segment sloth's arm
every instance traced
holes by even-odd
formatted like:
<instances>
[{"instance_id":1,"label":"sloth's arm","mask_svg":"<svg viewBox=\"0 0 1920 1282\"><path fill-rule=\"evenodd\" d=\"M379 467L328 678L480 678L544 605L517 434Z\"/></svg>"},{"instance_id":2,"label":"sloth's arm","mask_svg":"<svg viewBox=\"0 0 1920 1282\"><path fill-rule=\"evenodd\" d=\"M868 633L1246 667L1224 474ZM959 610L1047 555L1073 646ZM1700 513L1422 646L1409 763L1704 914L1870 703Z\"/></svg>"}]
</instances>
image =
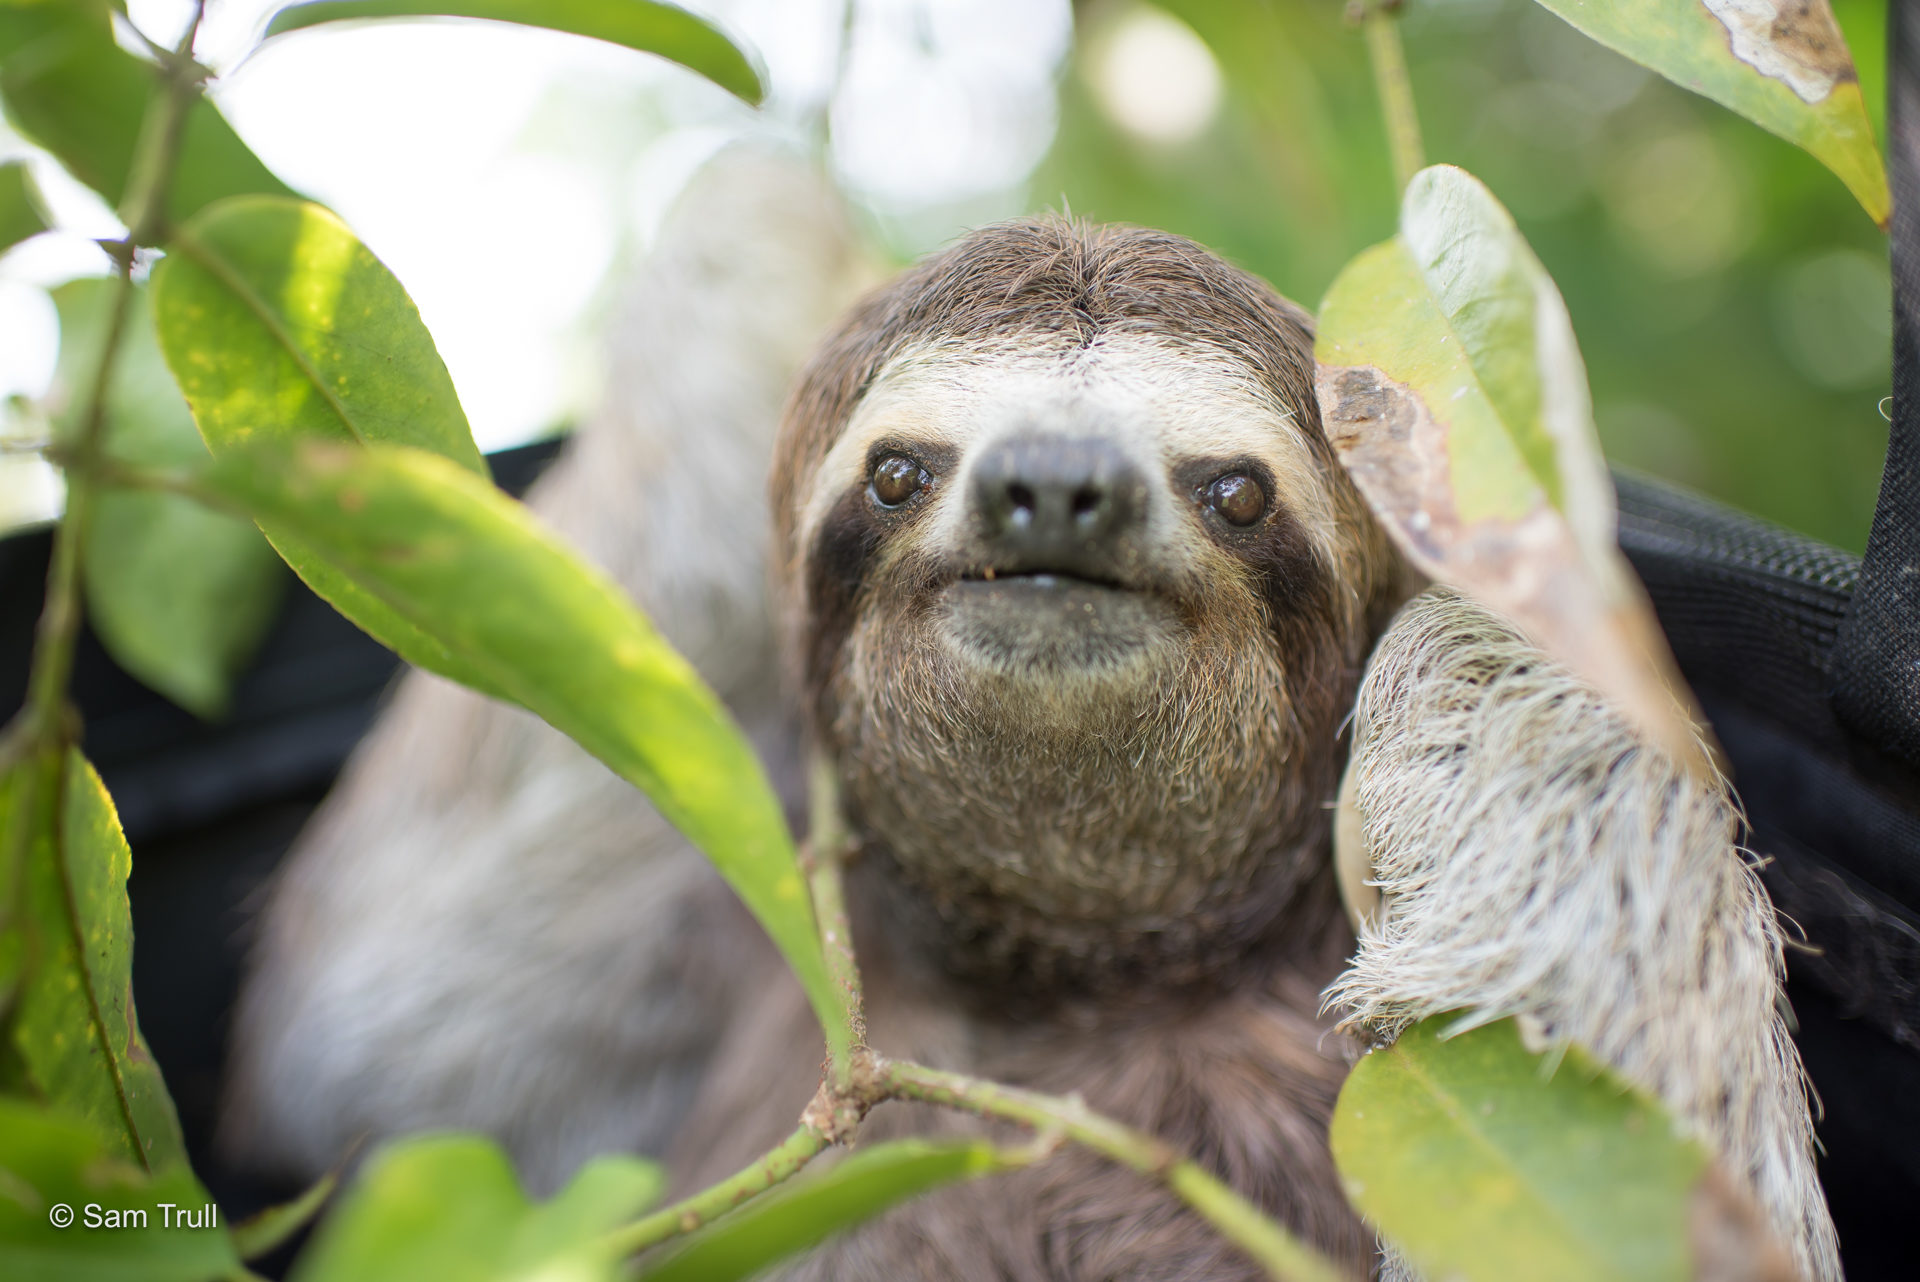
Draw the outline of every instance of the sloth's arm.
<instances>
[{"instance_id":1,"label":"sloth's arm","mask_svg":"<svg viewBox=\"0 0 1920 1282\"><path fill-rule=\"evenodd\" d=\"M1782 942L1769 901L1736 842L1736 813L1724 789L1700 784L1636 740L1596 694L1486 611L1443 589L1410 602L1378 645L1358 701L1348 788L1362 848L1382 898L1361 931L1355 962L1330 991L1328 1002L1377 1039L1391 1040L1411 1021L1440 1012L1529 1016L1550 1036L1573 1039L1652 1092L1744 1181L1812 1280L1839 1278L1834 1232L1814 1172L1806 1082L1782 1014Z\"/></svg>"},{"instance_id":2,"label":"sloth's arm","mask_svg":"<svg viewBox=\"0 0 1920 1282\"><path fill-rule=\"evenodd\" d=\"M550 1188L587 1154L617 1148L661 1152L672 1138L761 939L698 856L634 789L535 718L422 674L409 675L289 858L261 916L236 1022L222 1139L252 1161L307 1176L329 1168L356 1139L427 1127L471 1127L502 1137L532 1184ZM780 704L766 584L765 474L781 400L792 373L857 281L851 238L827 189L802 163L751 153L722 156L696 179L635 282L612 345L608 398L531 496L540 515L628 589L741 718L779 782L794 777L792 724Z\"/></svg>"}]
</instances>

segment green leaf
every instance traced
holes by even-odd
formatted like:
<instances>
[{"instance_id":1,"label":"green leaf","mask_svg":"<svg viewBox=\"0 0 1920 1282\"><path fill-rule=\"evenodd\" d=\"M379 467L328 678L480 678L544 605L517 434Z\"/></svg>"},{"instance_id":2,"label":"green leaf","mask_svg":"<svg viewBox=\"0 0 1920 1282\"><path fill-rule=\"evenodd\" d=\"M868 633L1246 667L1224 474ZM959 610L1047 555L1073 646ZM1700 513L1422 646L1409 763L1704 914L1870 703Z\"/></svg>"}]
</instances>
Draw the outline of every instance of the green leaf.
<instances>
[{"instance_id":1,"label":"green leaf","mask_svg":"<svg viewBox=\"0 0 1920 1282\"><path fill-rule=\"evenodd\" d=\"M1687 89L1711 98L1813 154L1845 183L1873 219L1885 228L1890 212L1889 188L1851 55L1827 0L1538 0L1546 8L1592 38Z\"/></svg>"},{"instance_id":2,"label":"green leaf","mask_svg":"<svg viewBox=\"0 0 1920 1282\"><path fill-rule=\"evenodd\" d=\"M0 1098L0 1276L11 1282L198 1282L235 1276L240 1264L228 1235L217 1228L183 1228L170 1218L185 1210L201 1220L212 1200L185 1165L151 1175L106 1149L97 1133L84 1122L47 1112L18 1099ZM144 1212L145 1227L128 1220L119 1228L105 1227L110 1213ZM76 1219L67 1229L53 1226L54 1207L69 1207ZM89 1211L101 1222L89 1226Z\"/></svg>"},{"instance_id":3,"label":"green leaf","mask_svg":"<svg viewBox=\"0 0 1920 1282\"><path fill-rule=\"evenodd\" d=\"M709 22L674 5L638 0L433 0L318 0L278 11L267 28L267 38L323 23L388 18L459 17L516 23L572 33L663 56L702 75L751 104L760 104L765 87L744 53Z\"/></svg>"},{"instance_id":4,"label":"green leaf","mask_svg":"<svg viewBox=\"0 0 1920 1282\"><path fill-rule=\"evenodd\" d=\"M120 1158L156 1172L186 1167L186 1154L173 1104L136 1023L131 988L132 931L125 886L132 859L111 801L90 765L77 753L31 752L9 772L0 795L0 833L26 818L25 868L3 870L22 877L24 900L5 920L5 932L21 939L8 949L19 986L5 1035L26 1089L41 1101L88 1122Z\"/></svg>"},{"instance_id":5,"label":"green leaf","mask_svg":"<svg viewBox=\"0 0 1920 1282\"><path fill-rule=\"evenodd\" d=\"M1709 1164L1699 1146L1678 1136L1657 1103L1634 1091L1573 1046L1557 1057L1527 1051L1511 1019L1446 1038L1455 1017L1442 1015L1411 1026L1393 1046L1372 1052L1358 1063L1342 1090L1331 1125L1330 1141L1349 1199L1428 1276L1491 1280L1552 1277L1567 1282L1656 1282L1694 1277L1690 1216Z\"/></svg>"},{"instance_id":6,"label":"green leaf","mask_svg":"<svg viewBox=\"0 0 1920 1282\"><path fill-rule=\"evenodd\" d=\"M538 1279L590 1282L619 1276L620 1253L603 1241L608 1231L652 1204L665 1189L664 1177L656 1165L633 1156L605 1156L591 1160L557 1196L541 1205L528 1202L504 1154L490 1139L445 1134L403 1140L376 1155L294 1268L294 1282L417 1282L421 1279L460 1279L464 1282L533 1282Z\"/></svg>"},{"instance_id":7,"label":"green leaf","mask_svg":"<svg viewBox=\"0 0 1920 1282\"><path fill-rule=\"evenodd\" d=\"M1318 392L1325 430L1342 461L1401 549L1422 572L1467 592L1515 621L1533 640L1601 689L1648 739L1697 772L1710 771L1688 693L1642 591L1616 546L1613 490L1595 435L1584 367L1562 297L1503 207L1482 184L1457 167L1435 166L1418 173L1405 194L1398 237L1362 252L1340 273L1322 304L1316 346Z\"/></svg>"},{"instance_id":8,"label":"green leaf","mask_svg":"<svg viewBox=\"0 0 1920 1282\"><path fill-rule=\"evenodd\" d=\"M39 198L25 162L15 161L0 165L0 253L50 227L41 210Z\"/></svg>"},{"instance_id":9,"label":"green leaf","mask_svg":"<svg viewBox=\"0 0 1920 1282\"><path fill-rule=\"evenodd\" d=\"M0 94L10 119L21 133L55 155L75 177L118 207L122 199L151 97L159 91L155 66L116 46L107 22L105 5L42 4L0 10ZM288 193L288 189L262 164L209 101L202 98L189 109L167 207L169 219L182 220L213 201L241 193Z\"/></svg>"},{"instance_id":10,"label":"green leaf","mask_svg":"<svg viewBox=\"0 0 1920 1282\"><path fill-rule=\"evenodd\" d=\"M283 1245L316 1216L336 1189L339 1177L330 1171L296 1198L262 1209L232 1228L230 1237L240 1257L247 1260L257 1259Z\"/></svg>"},{"instance_id":11,"label":"green leaf","mask_svg":"<svg viewBox=\"0 0 1920 1282\"><path fill-rule=\"evenodd\" d=\"M700 847L745 901L797 973L834 1045L844 1048L849 1037L844 997L830 980L782 808L757 759L724 706L615 585L537 524L525 507L443 457L404 448L359 449L319 440L287 446L264 440L250 448L231 448L219 457L206 482L269 528L290 532L359 593L432 640L459 665L449 676L470 672L551 723L649 795L664 816ZM365 628L352 599L332 602Z\"/></svg>"},{"instance_id":12,"label":"green leaf","mask_svg":"<svg viewBox=\"0 0 1920 1282\"><path fill-rule=\"evenodd\" d=\"M238 444L261 439L317 438L403 444L436 451L481 477L488 475L446 368L405 289L336 216L316 205L276 197L242 197L213 206L176 231L168 256L153 273L152 292L161 348L206 442L216 456ZM342 576L290 531L263 521L265 535L302 579L402 657L503 699L512 698L477 669Z\"/></svg>"},{"instance_id":13,"label":"green leaf","mask_svg":"<svg viewBox=\"0 0 1920 1282\"><path fill-rule=\"evenodd\" d=\"M252 524L174 494L107 490L94 499L83 547L83 576L89 619L107 649L127 672L204 718L225 712L233 680L252 656L274 619L284 581L280 560ZM111 458L160 469L197 464L208 455L160 352L144 297L129 309L106 405L105 445ZM105 279L83 279L55 290L63 340L55 380L56 430L71 437L82 391L93 377L118 284Z\"/></svg>"},{"instance_id":14,"label":"green leaf","mask_svg":"<svg viewBox=\"0 0 1920 1282\"><path fill-rule=\"evenodd\" d=\"M699 1232L658 1265L641 1270L644 1282L725 1282L752 1277L771 1265L916 1196L950 1183L1025 1166L1031 1159L1030 1151L1001 1149L985 1141L935 1141L912 1139L883 1144L851 1155L826 1170L799 1176L790 1184L754 1200Z\"/></svg>"}]
</instances>

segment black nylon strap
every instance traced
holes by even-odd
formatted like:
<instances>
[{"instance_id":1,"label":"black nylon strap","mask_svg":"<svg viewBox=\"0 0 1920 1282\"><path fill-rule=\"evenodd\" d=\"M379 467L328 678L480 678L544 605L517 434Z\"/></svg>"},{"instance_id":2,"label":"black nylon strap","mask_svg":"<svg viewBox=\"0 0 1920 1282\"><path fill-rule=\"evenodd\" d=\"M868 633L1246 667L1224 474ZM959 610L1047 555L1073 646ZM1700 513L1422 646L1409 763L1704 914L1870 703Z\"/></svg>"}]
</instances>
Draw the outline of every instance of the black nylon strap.
<instances>
[{"instance_id":1,"label":"black nylon strap","mask_svg":"<svg viewBox=\"0 0 1920 1282\"><path fill-rule=\"evenodd\" d=\"M1920 5L1897 1L1889 6L1889 177L1893 194L1891 239L1894 299L1893 424L1879 499L1857 588L1831 658L1835 712L1847 726L1888 753L1920 766Z\"/></svg>"}]
</instances>

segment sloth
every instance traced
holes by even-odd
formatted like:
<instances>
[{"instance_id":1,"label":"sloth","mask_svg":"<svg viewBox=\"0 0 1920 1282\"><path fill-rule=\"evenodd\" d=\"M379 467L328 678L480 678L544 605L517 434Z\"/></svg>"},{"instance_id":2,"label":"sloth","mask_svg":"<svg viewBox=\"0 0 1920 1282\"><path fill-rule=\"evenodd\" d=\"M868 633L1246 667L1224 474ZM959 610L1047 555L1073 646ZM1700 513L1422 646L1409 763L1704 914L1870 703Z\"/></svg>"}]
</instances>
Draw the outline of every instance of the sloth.
<instances>
[{"instance_id":1,"label":"sloth","mask_svg":"<svg viewBox=\"0 0 1920 1282\"><path fill-rule=\"evenodd\" d=\"M1309 315L1192 242L1152 231L1030 219L980 229L864 297L805 363L773 433L773 377L740 393L726 366L777 367L857 273L836 215L788 171L736 159L692 197L676 232L684 266L655 267L648 302L686 305L648 333L634 422L585 434L532 500L613 569L733 705L801 825L806 760L832 777L854 847L847 888L875 1050L1057 1093L1165 1138L1358 1275L1414 1276L1348 1206L1327 1145L1332 1104L1357 1056L1428 1013L1520 1017L1532 1037L1576 1040L1662 1100L1808 1279L1839 1277L1832 1231L1814 1174L1806 1086L1782 1017L1780 930L1736 839L1732 799L1642 746L1599 697L1489 613L1413 577L1339 465L1319 425ZM225 1141L252 1161L299 1174L327 1167L354 1136L460 1124L500 1135L533 1188L553 1188L589 1153L626 1148L662 1157L683 1192L730 1173L789 1132L816 1085L822 1043L802 995L746 912L647 804L528 715L411 675L292 858L262 917L231 1064ZM793 1279L1236 1279L1259 1274L1158 1185L1068 1148L1032 1167L913 1201L787 1266ZM788 303L746 333L703 340L699 300L766 269L786 273ZM979 1120L897 1102L876 1108L858 1137L999 1132ZM736 205L787 229L742 262ZM1355 871L1344 911L1332 829L1344 769L1343 860ZM740 480L764 476L770 507L742 504ZM701 342L721 353L702 367L674 345Z\"/></svg>"}]
</instances>

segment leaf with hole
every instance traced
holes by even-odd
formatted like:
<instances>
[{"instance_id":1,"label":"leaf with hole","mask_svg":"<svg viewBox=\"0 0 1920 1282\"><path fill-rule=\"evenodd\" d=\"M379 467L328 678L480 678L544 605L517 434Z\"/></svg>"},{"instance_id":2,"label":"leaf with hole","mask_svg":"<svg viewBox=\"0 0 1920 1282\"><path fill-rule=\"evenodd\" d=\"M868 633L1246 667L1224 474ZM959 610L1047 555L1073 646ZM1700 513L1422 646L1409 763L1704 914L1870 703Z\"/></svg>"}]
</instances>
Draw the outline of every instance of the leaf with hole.
<instances>
[{"instance_id":1,"label":"leaf with hole","mask_svg":"<svg viewBox=\"0 0 1920 1282\"><path fill-rule=\"evenodd\" d=\"M823 1170L811 1171L732 1212L697 1233L655 1265L642 1267L642 1282L728 1282L753 1277L779 1261L807 1249L902 1202L948 1184L1022 1167L1034 1159L1032 1150L1004 1149L982 1140L909 1140L890 1142L856 1152Z\"/></svg>"},{"instance_id":2,"label":"leaf with hole","mask_svg":"<svg viewBox=\"0 0 1920 1282\"><path fill-rule=\"evenodd\" d=\"M1337 454L1401 550L1423 573L1461 589L1514 620L1532 639L1604 692L1645 737L1699 774L1712 771L1692 703L1641 588L1616 547L1613 489L1595 436L1585 371L1563 300L1506 211L1477 179L1448 165L1418 173L1405 194L1398 236L1359 255L1339 274L1321 307L1316 346L1317 388L1325 429Z\"/></svg>"},{"instance_id":3,"label":"leaf with hole","mask_svg":"<svg viewBox=\"0 0 1920 1282\"><path fill-rule=\"evenodd\" d=\"M1841 179L1876 223L1886 227L1890 211L1889 187L1851 55L1828 0L1539 0L1540 4L1592 38L1685 88L1717 101L1812 154Z\"/></svg>"},{"instance_id":4,"label":"leaf with hole","mask_svg":"<svg viewBox=\"0 0 1920 1282\"><path fill-rule=\"evenodd\" d=\"M286 575L278 557L251 523L173 494L106 488L92 500L82 552L88 618L106 648L127 672L204 718L225 712L234 679L251 658L275 617ZM130 304L105 405L104 446L110 458L157 469L205 461L207 452L161 355L143 293ZM52 398L55 432L71 440L82 399L95 374L118 283L104 279L81 279L53 291L61 326L61 345Z\"/></svg>"},{"instance_id":5,"label":"leaf with hole","mask_svg":"<svg viewBox=\"0 0 1920 1282\"><path fill-rule=\"evenodd\" d=\"M612 582L539 525L525 507L451 461L423 451L309 440L291 444L265 440L225 450L205 477L206 486L271 529L289 532L357 595L332 602L358 623L357 602L369 599L429 639L459 666L542 717L648 794L663 815L703 851L754 913L795 971L834 1045L844 1049L850 1036L844 994L831 982L782 807L752 750L723 704Z\"/></svg>"},{"instance_id":6,"label":"leaf with hole","mask_svg":"<svg viewBox=\"0 0 1920 1282\"><path fill-rule=\"evenodd\" d=\"M161 348L206 442L216 456L238 444L260 439L321 439L410 445L438 452L482 478L488 474L445 366L404 288L336 216L317 205L284 198L246 196L213 206L177 230L150 286ZM440 644L336 572L291 531L261 522L268 539L305 582L408 661L444 674L496 697L510 697Z\"/></svg>"},{"instance_id":7,"label":"leaf with hole","mask_svg":"<svg viewBox=\"0 0 1920 1282\"><path fill-rule=\"evenodd\" d=\"M239 1276L240 1262L224 1231L170 1227L165 1220L184 1210L200 1220L212 1199L185 1165L150 1174L118 1153L88 1124L15 1098L0 1097L0 1276L11 1282L207 1282ZM106 1228L109 1213L142 1212L146 1227ZM50 1215L58 1204L70 1208L76 1220L68 1228L55 1227ZM89 1226L89 1211L102 1222Z\"/></svg>"},{"instance_id":8,"label":"leaf with hole","mask_svg":"<svg viewBox=\"0 0 1920 1282\"><path fill-rule=\"evenodd\" d=\"M580 35L662 56L702 75L750 104L759 104L765 92L759 76L743 52L708 21L675 5L642 0L318 0L288 7L276 13L266 29L269 38L325 23L406 18L442 17L480 19L540 27Z\"/></svg>"},{"instance_id":9,"label":"leaf with hole","mask_svg":"<svg viewBox=\"0 0 1920 1282\"><path fill-rule=\"evenodd\" d=\"M412 1282L433 1278L457 1278L472 1282L532 1282L536 1279L565 1279L569 1282L613 1282L622 1275L620 1253L606 1242L608 1232L654 1203L665 1190L665 1176L655 1164L633 1156L611 1155L592 1159L549 1202L529 1202L498 1144L480 1136L438 1135L402 1140L374 1156L294 1267L293 1282Z\"/></svg>"},{"instance_id":10,"label":"leaf with hole","mask_svg":"<svg viewBox=\"0 0 1920 1282\"><path fill-rule=\"evenodd\" d=\"M25 754L0 781L0 834L7 834L6 859L22 856L25 866L0 869L24 895L0 920L0 951L13 993L4 1054L34 1097L93 1126L112 1154L144 1170L165 1171L186 1166L184 1143L171 1099L135 1019L131 981L132 927L126 892L131 856L111 800L91 766L77 753L40 750Z\"/></svg>"}]
</instances>

